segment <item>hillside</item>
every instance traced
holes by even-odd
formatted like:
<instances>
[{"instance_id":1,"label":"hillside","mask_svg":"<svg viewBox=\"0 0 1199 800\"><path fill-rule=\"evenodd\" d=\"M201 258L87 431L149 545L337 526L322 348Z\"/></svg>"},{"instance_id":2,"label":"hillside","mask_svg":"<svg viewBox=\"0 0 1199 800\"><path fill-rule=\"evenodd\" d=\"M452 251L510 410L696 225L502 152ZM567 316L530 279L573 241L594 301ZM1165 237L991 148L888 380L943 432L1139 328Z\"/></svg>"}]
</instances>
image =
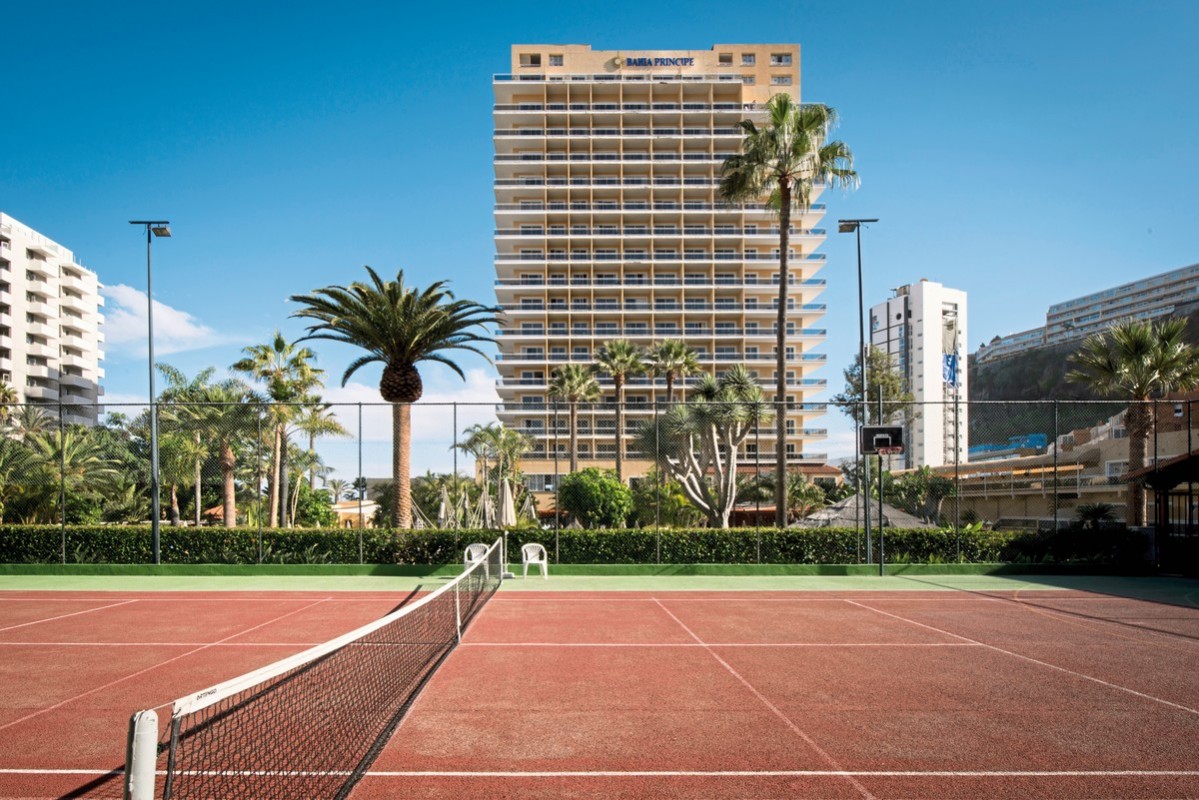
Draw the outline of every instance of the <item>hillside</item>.
<instances>
[{"instance_id":1,"label":"hillside","mask_svg":"<svg viewBox=\"0 0 1199 800\"><path fill-rule=\"evenodd\" d=\"M1006 441L1009 437L1041 432L1052 438L1054 430L1052 401L1059 400L1057 431L1061 433L1080 427L1093 425L1123 409L1119 403L1071 403L1067 401L1095 401L1103 399L1083 385L1067 381L1066 376L1070 369L1069 359L1081 345L1081 340L1070 343L1037 349L981 365L976 364L973 357L968 358L968 380L970 401L1023 401L1018 404L979 404L971 407L969 440L971 445ZM1193 344L1199 344L1199 302L1179 306L1175 316L1186 318L1188 339Z\"/></svg>"}]
</instances>

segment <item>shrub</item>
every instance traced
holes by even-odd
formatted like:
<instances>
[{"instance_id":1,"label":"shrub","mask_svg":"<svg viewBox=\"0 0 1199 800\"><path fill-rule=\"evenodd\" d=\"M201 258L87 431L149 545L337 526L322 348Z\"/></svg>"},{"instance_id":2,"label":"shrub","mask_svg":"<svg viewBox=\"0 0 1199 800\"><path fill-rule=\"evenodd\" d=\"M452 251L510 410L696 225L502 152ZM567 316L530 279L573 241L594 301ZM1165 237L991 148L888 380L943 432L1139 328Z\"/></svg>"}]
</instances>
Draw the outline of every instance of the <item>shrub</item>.
<instances>
[{"instance_id":1,"label":"shrub","mask_svg":"<svg viewBox=\"0 0 1199 800\"><path fill-rule=\"evenodd\" d=\"M591 467L565 476L560 480L559 501L564 509L586 527L619 528L626 524L633 511L632 491L616 477L614 472Z\"/></svg>"}]
</instances>

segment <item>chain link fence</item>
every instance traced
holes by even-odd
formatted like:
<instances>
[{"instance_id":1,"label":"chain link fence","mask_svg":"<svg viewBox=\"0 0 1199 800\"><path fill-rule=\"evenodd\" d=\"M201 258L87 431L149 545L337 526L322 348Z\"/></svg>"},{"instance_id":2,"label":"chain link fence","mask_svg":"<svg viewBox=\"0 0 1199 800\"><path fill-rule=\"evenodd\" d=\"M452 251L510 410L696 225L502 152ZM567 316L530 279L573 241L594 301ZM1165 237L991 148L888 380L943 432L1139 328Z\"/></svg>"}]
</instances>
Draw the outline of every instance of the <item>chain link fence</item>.
<instances>
[{"instance_id":1,"label":"chain link fence","mask_svg":"<svg viewBox=\"0 0 1199 800\"><path fill-rule=\"evenodd\" d=\"M820 403L792 404L784 410L772 403L724 397L716 400L599 402L415 403L409 433L413 527L465 529L522 526L561 529L569 526L667 528L776 526L776 433L783 425L786 474L783 502L785 525L864 528L878 526L880 500L884 524L1039 529L1152 522L1155 513L1135 483L1124 481L1129 465L1151 467L1192 451L1199 440L1191 402L957 402L893 405L875 403L840 409ZM33 404L4 406L0 444L0 511L3 523L61 525L150 524L157 496L160 525L361 528L389 524L393 485L393 407L387 404L160 403L156 406L116 404L94 406ZM859 426L895 425L903 429L904 452L878 457L858 456ZM1193 530L1196 515L1188 482L1170 501L1170 520ZM599 482L616 469L627 488L613 501Z\"/></svg>"}]
</instances>

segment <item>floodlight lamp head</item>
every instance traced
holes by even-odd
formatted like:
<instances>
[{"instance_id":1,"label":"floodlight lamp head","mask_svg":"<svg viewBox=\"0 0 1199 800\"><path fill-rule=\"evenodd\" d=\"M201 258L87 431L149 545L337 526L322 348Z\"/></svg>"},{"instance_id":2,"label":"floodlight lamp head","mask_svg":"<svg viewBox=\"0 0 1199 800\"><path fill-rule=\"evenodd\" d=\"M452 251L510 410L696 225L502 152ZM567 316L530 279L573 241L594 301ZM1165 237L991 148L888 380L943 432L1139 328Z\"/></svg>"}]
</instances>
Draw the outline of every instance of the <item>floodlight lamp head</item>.
<instances>
[{"instance_id":1,"label":"floodlight lamp head","mask_svg":"<svg viewBox=\"0 0 1199 800\"><path fill-rule=\"evenodd\" d=\"M154 236L158 238L170 238L172 235L170 227L164 224L165 225L159 225L151 226L151 230Z\"/></svg>"},{"instance_id":2,"label":"floodlight lamp head","mask_svg":"<svg viewBox=\"0 0 1199 800\"><path fill-rule=\"evenodd\" d=\"M859 222L852 220L838 220L838 231L841 233L851 233L856 231L859 226Z\"/></svg>"}]
</instances>

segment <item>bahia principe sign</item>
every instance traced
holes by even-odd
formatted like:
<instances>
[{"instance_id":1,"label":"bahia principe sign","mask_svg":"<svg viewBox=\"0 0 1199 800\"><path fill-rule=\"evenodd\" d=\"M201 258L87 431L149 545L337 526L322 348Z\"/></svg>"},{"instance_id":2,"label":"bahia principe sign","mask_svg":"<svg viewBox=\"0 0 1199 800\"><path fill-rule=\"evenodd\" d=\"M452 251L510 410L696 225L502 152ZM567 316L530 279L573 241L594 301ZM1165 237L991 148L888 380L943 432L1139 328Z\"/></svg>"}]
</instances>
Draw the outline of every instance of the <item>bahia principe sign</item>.
<instances>
[{"instance_id":1,"label":"bahia principe sign","mask_svg":"<svg viewBox=\"0 0 1199 800\"><path fill-rule=\"evenodd\" d=\"M621 57L616 59L616 67L640 67L644 68L661 67L687 67L694 66L695 59L690 57Z\"/></svg>"}]
</instances>

